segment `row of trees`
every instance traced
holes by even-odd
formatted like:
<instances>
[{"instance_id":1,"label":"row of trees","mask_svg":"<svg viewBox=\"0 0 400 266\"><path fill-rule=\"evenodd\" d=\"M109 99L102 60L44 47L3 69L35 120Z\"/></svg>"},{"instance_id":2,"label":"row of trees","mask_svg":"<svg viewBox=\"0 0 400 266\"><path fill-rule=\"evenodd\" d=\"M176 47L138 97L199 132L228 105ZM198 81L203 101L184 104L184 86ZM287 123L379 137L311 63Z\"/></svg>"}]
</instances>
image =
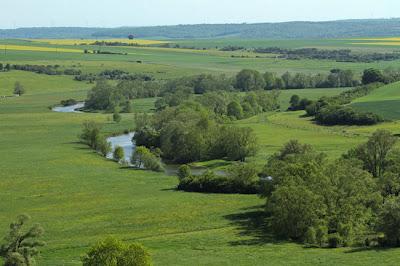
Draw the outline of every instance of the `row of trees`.
<instances>
[{"instance_id":1,"label":"row of trees","mask_svg":"<svg viewBox=\"0 0 400 266\"><path fill-rule=\"evenodd\" d=\"M316 152L311 146L301 144L296 141L290 141L276 154L269 159L263 171L264 181L262 187L262 195L267 199L266 210L270 218L270 225L274 233L278 236L304 242L309 245L325 247L348 246L354 244L377 245L400 245L400 234L398 228L400 221L400 178L399 174L400 160L400 151L394 147L398 139L386 131L376 131L367 142L351 150L341 158L333 162L328 160L325 154Z\"/></svg>"},{"instance_id":2,"label":"row of trees","mask_svg":"<svg viewBox=\"0 0 400 266\"><path fill-rule=\"evenodd\" d=\"M272 72L267 72L263 74L255 70L243 70L236 75L235 88L242 91L247 91L265 89L269 90L276 89L292 89L315 88L325 88L348 87L353 87L359 85L362 81L356 77L353 71L349 70L332 69L329 74L318 74L314 75L301 73L294 74L287 72L280 76Z\"/></svg>"},{"instance_id":3,"label":"row of trees","mask_svg":"<svg viewBox=\"0 0 400 266\"><path fill-rule=\"evenodd\" d=\"M26 64L22 65L14 64L8 64L4 65L0 63L0 71L5 71L16 70L32 72L39 74L54 75L81 75L81 70L77 69L69 68L71 69L60 69L60 65L32 65Z\"/></svg>"},{"instance_id":4,"label":"row of trees","mask_svg":"<svg viewBox=\"0 0 400 266\"><path fill-rule=\"evenodd\" d=\"M342 93L336 96L328 97L323 97L316 101L311 101L306 98L300 99L299 95L293 95L290 100L290 104L289 111L306 110L307 116L314 116L317 122L324 125L372 125L383 121L383 118L370 112L361 112L352 108L352 107L346 105L355 99L366 95L375 89L383 85L383 83L371 83L371 84L360 86Z\"/></svg>"},{"instance_id":5,"label":"row of trees","mask_svg":"<svg viewBox=\"0 0 400 266\"><path fill-rule=\"evenodd\" d=\"M291 60L309 59L324 60L334 60L340 62L363 62L367 63L377 61L391 61L400 59L400 53L353 53L350 49L330 50L313 48L291 49L287 49L276 47L268 47L266 48L257 48L252 51L258 53L262 53L279 54L279 57Z\"/></svg>"}]
</instances>

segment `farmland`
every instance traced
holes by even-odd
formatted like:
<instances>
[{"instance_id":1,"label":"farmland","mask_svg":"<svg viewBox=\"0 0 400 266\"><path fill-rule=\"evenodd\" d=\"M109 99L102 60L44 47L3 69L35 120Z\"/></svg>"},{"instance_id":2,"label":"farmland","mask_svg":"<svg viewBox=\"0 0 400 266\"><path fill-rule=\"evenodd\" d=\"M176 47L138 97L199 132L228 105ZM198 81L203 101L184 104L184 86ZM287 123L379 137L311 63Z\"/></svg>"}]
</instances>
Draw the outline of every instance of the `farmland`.
<instances>
[{"instance_id":1,"label":"farmland","mask_svg":"<svg viewBox=\"0 0 400 266\"><path fill-rule=\"evenodd\" d=\"M82 122L94 120L103 126L104 133L111 134L134 128L134 113L122 114L122 122L114 123L110 113L55 113L49 108L66 99L72 98L83 101L93 84L83 81L75 81L72 76L38 74L25 71L13 70L0 73L0 96L12 96L14 83L18 81L27 89L22 97L0 97L0 234L4 235L10 222L20 213L27 213L47 230L44 236L45 243L38 261L40 265L80 265L80 258L94 242L111 235L128 242L138 241L148 248L156 265L378 265L395 265L398 261L400 249L346 248L332 249L305 248L301 244L275 239L265 226L263 218L265 200L256 195L188 193L175 190L178 177L148 171L127 169L102 157L77 141ZM399 60L365 63L336 62L331 60L288 60L265 56L257 59L256 54L244 51L224 52L214 48L231 44L242 45L242 40L219 40L177 41L182 45L197 45L205 50L152 47L101 47L83 44L86 40L0 40L0 62L4 64L59 65L60 69L78 69L85 73L99 73L104 70L118 69L132 73L145 73L163 81L199 74L224 74L231 77L244 68L276 72L328 73L333 68L353 70L359 77L365 68L399 67ZM259 152L247 160L262 167L270 156L278 151L287 141L294 139L313 145L317 151L326 153L333 160L365 140L377 129L388 129L394 134L400 134L398 106L400 99L400 84L394 83L380 88L350 104L363 110L372 110L392 120L372 126L319 126L310 117L304 117L304 111L286 112L292 94L312 100L337 95L350 88L282 90L279 97L280 111L263 113L231 123L235 126L252 128L259 139ZM251 46L277 46L293 48L312 47L338 48L353 47L360 52L391 50L382 43L377 48L363 47L363 42L352 45L352 40L282 41L269 41L255 40ZM155 98L133 99L133 111L137 113L153 112ZM105 54L84 54L85 49L92 50L99 49L127 55ZM139 44L148 45L164 43L169 41L137 40ZM202 161L195 164L211 165L220 163L213 161Z\"/></svg>"}]
</instances>

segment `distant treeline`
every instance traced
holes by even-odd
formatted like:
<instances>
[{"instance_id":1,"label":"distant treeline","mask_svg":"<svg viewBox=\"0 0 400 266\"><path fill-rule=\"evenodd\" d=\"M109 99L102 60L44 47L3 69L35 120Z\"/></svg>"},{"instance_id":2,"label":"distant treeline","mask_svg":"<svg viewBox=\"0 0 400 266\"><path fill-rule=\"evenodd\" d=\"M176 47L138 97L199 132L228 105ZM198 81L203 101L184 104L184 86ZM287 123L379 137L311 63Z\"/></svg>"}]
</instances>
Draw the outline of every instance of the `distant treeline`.
<instances>
[{"instance_id":1,"label":"distant treeline","mask_svg":"<svg viewBox=\"0 0 400 266\"><path fill-rule=\"evenodd\" d=\"M308 59L327 60L334 60L340 62L362 62L367 63L377 61L391 61L400 59L400 53L353 53L350 49L330 50L325 50L313 48L293 49L285 49L277 47L271 47L267 48L255 48L253 52L260 53L279 54L279 57L292 60Z\"/></svg>"},{"instance_id":2,"label":"distant treeline","mask_svg":"<svg viewBox=\"0 0 400 266\"><path fill-rule=\"evenodd\" d=\"M60 69L60 65L30 65L26 64L24 65L12 64L8 64L2 65L4 64L0 63L0 71L5 71L16 70L32 72L39 74L54 75L81 75L81 70L77 69Z\"/></svg>"},{"instance_id":3,"label":"distant treeline","mask_svg":"<svg viewBox=\"0 0 400 266\"><path fill-rule=\"evenodd\" d=\"M362 37L397 37L400 24L400 19L365 19L363 20L348 20L321 22L299 22L265 23L249 24L245 23L239 24L207 24L166 26L140 27L99 28L59 27L48 27L26 28L0 30L0 38L126 38L133 33L138 38L163 38L170 39L223 38L232 37L236 38L257 39L330 39Z\"/></svg>"},{"instance_id":4,"label":"distant treeline","mask_svg":"<svg viewBox=\"0 0 400 266\"><path fill-rule=\"evenodd\" d=\"M314 117L317 123L325 125L372 125L383 121L383 118L371 112L361 112L356 110L351 107L346 105L350 103L355 99L369 94L373 90L382 86L386 83L394 82L400 80L400 74L395 72L386 72L385 74L378 70L374 69L368 69L364 71L362 78L363 85L344 92L336 96L328 97L322 97L317 101L313 101L306 99L302 99L298 96L294 95L291 97L289 110L295 111L298 110L306 110L306 115Z\"/></svg>"},{"instance_id":5,"label":"distant treeline","mask_svg":"<svg viewBox=\"0 0 400 266\"><path fill-rule=\"evenodd\" d=\"M139 73L132 74L122 70L116 69L112 69L114 70L105 70L97 74L89 73L76 75L74 79L78 81L85 81L94 82L94 81L99 79L114 80L141 80L148 81L153 80L153 76L146 74L137 74Z\"/></svg>"}]
</instances>

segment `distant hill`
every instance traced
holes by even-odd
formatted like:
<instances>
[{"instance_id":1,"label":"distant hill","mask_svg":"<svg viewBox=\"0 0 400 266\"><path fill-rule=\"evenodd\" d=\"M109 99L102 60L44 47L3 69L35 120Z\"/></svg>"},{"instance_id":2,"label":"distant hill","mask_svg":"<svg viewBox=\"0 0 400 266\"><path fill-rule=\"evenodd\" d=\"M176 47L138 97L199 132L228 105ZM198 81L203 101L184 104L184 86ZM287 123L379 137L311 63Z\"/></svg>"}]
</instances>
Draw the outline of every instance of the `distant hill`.
<instances>
[{"instance_id":1,"label":"distant hill","mask_svg":"<svg viewBox=\"0 0 400 266\"><path fill-rule=\"evenodd\" d=\"M24 28L9 30L0 30L0 38L120 38L124 38L133 33L138 38L192 39L201 38L224 38L228 37L262 39L317 39L340 38L371 37L383 37L400 36L400 18L394 19L380 19L348 20L321 22L294 22L272 23L244 24L210 24L188 25L164 26L140 27L102 28Z\"/></svg>"}]
</instances>

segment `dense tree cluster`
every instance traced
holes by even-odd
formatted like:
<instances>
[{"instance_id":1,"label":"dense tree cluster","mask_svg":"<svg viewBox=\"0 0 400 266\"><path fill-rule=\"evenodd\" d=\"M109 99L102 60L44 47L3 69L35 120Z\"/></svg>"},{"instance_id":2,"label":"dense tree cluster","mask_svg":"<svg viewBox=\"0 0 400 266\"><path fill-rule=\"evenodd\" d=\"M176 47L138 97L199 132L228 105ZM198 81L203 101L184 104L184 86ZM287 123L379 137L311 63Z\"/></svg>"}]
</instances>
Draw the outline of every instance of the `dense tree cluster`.
<instances>
[{"instance_id":1,"label":"dense tree cluster","mask_svg":"<svg viewBox=\"0 0 400 266\"><path fill-rule=\"evenodd\" d=\"M362 112L358 111L351 107L347 106L329 105L323 107L316 113L315 117L315 121L320 124L327 125L373 125L383 121L383 118L376 114L369 112Z\"/></svg>"},{"instance_id":2,"label":"dense tree cluster","mask_svg":"<svg viewBox=\"0 0 400 266\"><path fill-rule=\"evenodd\" d=\"M131 80L125 80L121 81L116 85L114 86L102 79L97 81L96 85L89 91L85 104L85 109L92 110L104 110L110 112L119 111L126 112L130 112L130 100L140 98L144 98L155 97L159 95L161 86L158 82L153 81Z\"/></svg>"},{"instance_id":3,"label":"dense tree cluster","mask_svg":"<svg viewBox=\"0 0 400 266\"><path fill-rule=\"evenodd\" d=\"M348 246L353 244L380 245L400 245L400 231L398 227L400 220L399 180L400 151L395 149L396 138L386 131L376 131L367 142L357 147L336 161L330 161L325 154L314 151L311 146L301 144L296 141L290 141L276 154L269 159L263 171L262 195L267 198L266 211L269 216L268 222L274 233L278 236L298 241L302 241L308 245L326 247ZM384 236L380 237L383 232Z\"/></svg>"},{"instance_id":4,"label":"dense tree cluster","mask_svg":"<svg viewBox=\"0 0 400 266\"><path fill-rule=\"evenodd\" d=\"M254 49L254 52L261 53L278 54L280 58L292 60L308 59L323 60L334 60L338 62L360 62L367 63L377 61L391 61L400 59L400 53L355 53L349 49L331 50L312 48L292 49L288 49L276 47L269 47L267 48L258 48Z\"/></svg>"},{"instance_id":5,"label":"dense tree cluster","mask_svg":"<svg viewBox=\"0 0 400 266\"><path fill-rule=\"evenodd\" d=\"M162 157L167 160L179 163L185 163L204 160L224 158L242 161L247 157L252 155L256 152L257 146L256 138L252 130L248 128L239 128L226 125L221 125L216 122L214 115L198 102L191 101L187 101L175 107L168 107L151 117L146 115L136 115L136 133L134 139L138 146L145 146L150 149L160 148L162 152Z\"/></svg>"}]
</instances>

